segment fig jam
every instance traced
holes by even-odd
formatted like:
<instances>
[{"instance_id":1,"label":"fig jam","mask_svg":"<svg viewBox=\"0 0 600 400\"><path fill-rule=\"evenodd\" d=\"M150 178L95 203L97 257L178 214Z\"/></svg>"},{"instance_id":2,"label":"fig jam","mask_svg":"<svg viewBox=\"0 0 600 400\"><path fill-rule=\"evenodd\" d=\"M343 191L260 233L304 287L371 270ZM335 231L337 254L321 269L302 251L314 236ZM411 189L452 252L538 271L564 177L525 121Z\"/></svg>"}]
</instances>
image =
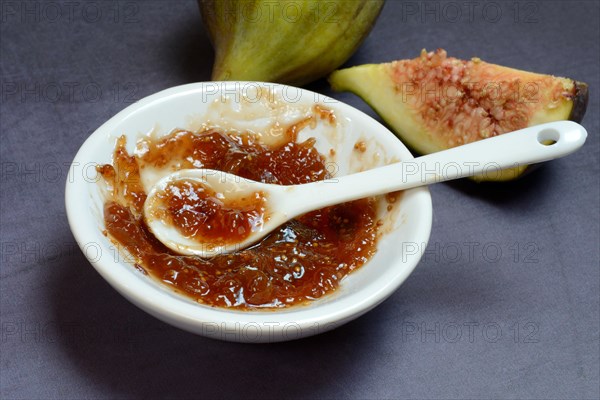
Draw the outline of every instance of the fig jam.
<instances>
[{"instance_id":1,"label":"fig jam","mask_svg":"<svg viewBox=\"0 0 600 400\"><path fill-rule=\"evenodd\" d=\"M222 193L218 193L196 181L184 180L169 183L164 189L156 193L153 214L154 218L166 221L169 225L174 227L184 236L195 240L200 243L209 243L222 245L240 242L263 225L266 212L264 194L260 192L255 192L240 198L224 198Z\"/></svg>"},{"instance_id":2,"label":"fig jam","mask_svg":"<svg viewBox=\"0 0 600 400\"><path fill-rule=\"evenodd\" d=\"M289 128L278 145L263 145L258 135L230 133L214 129L198 132L179 130L156 140L147 138L139 142L134 156L127 153L124 136L118 139L111 165L97 167L111 193L104 206L106 234L118 247L132 257L134 266L174 289L204 305L241 309L285 307L304 303L330 293L337 288L342 278L365 263L376 250L377 227L375 198L363 199L314 211L284 224L253 247L229 254L223 254L208 258L180 255L167 248L152 235L144 222L142 212L146 194L141 183L144 169L159 169L208 168L232 173L253 180L283 185L306 183L329 178L324 157L314 148L314 138L297 143L298 125ZM250 206L246 215L231 215L226 208L216 207L211 218L219 227L217 236L234 236L243 232L232 229L233 220L247 228L255 207ZM199 223L183 224L181 229L207 234L206 227ZM180 202L171 198L172 212L176 222Z\"/></svg>"}]
</instances>

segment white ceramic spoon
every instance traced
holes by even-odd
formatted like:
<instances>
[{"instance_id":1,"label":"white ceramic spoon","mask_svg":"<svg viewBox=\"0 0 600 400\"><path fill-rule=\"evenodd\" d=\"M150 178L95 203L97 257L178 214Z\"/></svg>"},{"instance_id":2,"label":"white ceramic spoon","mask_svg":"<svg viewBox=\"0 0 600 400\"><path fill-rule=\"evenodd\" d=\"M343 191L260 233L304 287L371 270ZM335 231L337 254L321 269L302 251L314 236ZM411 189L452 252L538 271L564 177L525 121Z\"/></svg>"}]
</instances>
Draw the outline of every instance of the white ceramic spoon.
<instances>
[{"instance_id":1,"label":"white ceramic spoon","mask_svg":"<svg viewBox=\"0 0 600 400\"><path fill-rule=\"evenodd\" d=\"M205 169L188 169L175 172L161 179L150 191L144 207L146 221L151 231L161 242L178 253L206 257L236 251L254 244L285 222L310 211L353 200L479 174L490 174L497 170L525 164L538 163L568 155L581 147L587 136L586 130L577 123L569 121L559 121L531 127L420 157L409 161L400 162L354 174L301 185L284 186L257 182L224 172ZM201 243L195 239L186 237L175 227L171 226L169 220L161 219L155 211L161 202L156 200L156 195L168 185L180 180L194 181L219 193L221 198L239 197L243 193L250 194L260 192L266 196L266 210L263 220L245 239L238 243Z\"/></svg>"}]
</instances>

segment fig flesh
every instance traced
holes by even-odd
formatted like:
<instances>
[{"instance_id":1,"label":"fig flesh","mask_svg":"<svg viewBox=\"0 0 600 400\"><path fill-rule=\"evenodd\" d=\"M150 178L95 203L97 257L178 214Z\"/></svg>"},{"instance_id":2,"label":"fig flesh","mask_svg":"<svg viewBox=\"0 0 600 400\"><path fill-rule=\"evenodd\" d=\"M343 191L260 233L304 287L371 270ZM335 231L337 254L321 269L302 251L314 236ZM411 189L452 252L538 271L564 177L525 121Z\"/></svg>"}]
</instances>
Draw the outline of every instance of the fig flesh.
<instances>
[{"instance_id":1,"label":"fig flesh","mask_svg":"<svg viewBox=\"0 0 600 400\"><path fill-rule=\"evenodd\" d=\"M329 80L334 90L353 92L365 100L380 115L403 142L420 154L427 154L538 124L559 120L581 121L587 107L588 91L586 84L569 79L528 72L484 62L477 58L466 61L450 57L441 48L434 52L422 51L420 57L388 63L363 65L336 71L330 75ZM520 165L489 176L477 176L475 180L501 181L514 179L520 176L528 169L528 165Z\"/></svg>"},{"instance_id":2,"label":"fig flesh","mask_svg":"<svg viewBox=\"0 0 600 400\"><path fill-rule=\"evenodd\" d=\"M238 80L276 82L300 86L325 76L345 62L355 51L371 30L382 8L384 0L330 0L326 1L310 0L198 0L204 24L207 29L215 50L215 61L211 80Z\"/></svg>"}]
</instances>

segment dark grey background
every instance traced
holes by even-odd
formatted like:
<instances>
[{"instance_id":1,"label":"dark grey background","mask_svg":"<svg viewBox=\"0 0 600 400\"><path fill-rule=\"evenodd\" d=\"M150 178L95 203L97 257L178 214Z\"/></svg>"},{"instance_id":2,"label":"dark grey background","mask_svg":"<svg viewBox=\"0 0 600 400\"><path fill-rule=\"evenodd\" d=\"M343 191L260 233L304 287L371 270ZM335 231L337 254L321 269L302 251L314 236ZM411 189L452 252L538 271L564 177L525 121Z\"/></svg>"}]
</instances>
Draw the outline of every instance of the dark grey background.
<instances>
[{"instance_id":1,"label":"dark grey background","mask_svg":"<svg viewBox=\"0 0 600 400\"><path fill-rule=\"evenodd\" d=\"M467 58L474 56L509 66L574 78L590 84L591 97L584 123L590 135L584 148L576 154L550 163L520 181L502 185L478 185L467 181L431 187L435 210L431 242L419 267L392 297L370 313L337 330L308 339L272 345L243 345L210 340L172 328L137 309L104 282L77 248L66 222L63 197L69 163L88 134L131 102L170 86L209 79L213 56L194 1L157 1L140 2L80 1L63 3L50 1L1 1L1 78L1 304L0 398L101 398L499 398L599 398L599 388L599 40L599 3L595 1L453 2L389 1L372 33L347 65L416 57L422 49L446 48L451 55ZM367 106L351 94L331 94L371 114ZM308 88L330 94L326 81L319 81Z\"/></svg>"}]
</instances>

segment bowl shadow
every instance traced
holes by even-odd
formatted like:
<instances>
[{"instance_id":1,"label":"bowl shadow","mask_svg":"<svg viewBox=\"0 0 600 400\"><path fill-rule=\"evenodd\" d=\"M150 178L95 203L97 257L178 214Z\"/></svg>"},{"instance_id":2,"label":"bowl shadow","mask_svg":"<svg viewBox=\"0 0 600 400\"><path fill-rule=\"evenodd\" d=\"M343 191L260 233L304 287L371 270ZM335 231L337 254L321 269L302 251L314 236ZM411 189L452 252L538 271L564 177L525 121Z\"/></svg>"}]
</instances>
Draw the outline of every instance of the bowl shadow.
<instances>
[{"instance_id":1,"label":"bowl shadow","mask_svg":"<svg viewBox=\"0 0 600 400\"><path fill-rule=\"evenodd\" d=\"M331 385L340 385L344 382L339 376L357 376L378 359L372 355L373 346L383 346L387 340L369 335L378 316L375 311L332 331L308 338L288 342L268 344L245 344L226 342L201 337L167 325L134 306L101 279L80 251L75 251L56 271L49 285L49 299L55 320L61 328L57 342L80 374L110 395L149 399L154 398L237 398L245 393L253 397L269 398L314 397L324 390L328 393Z\"/></svg>"},{"instance_id":2,"label":"bowl shadow","mask_svg":"<svg viewBox=\"0 0 600 400\"><path fill-rule=\"evenodd\" d=\"M465 195L473 198L477 198L498 206L507 207L526 204L534 202L542 196L551 187L548 182L555 178L554 165L540 165L534 167L524 175L515 180L503 182L476 182L468 178L449 181L445 183L449 188L461 192Z\"/></svg>"}]
</instances>

